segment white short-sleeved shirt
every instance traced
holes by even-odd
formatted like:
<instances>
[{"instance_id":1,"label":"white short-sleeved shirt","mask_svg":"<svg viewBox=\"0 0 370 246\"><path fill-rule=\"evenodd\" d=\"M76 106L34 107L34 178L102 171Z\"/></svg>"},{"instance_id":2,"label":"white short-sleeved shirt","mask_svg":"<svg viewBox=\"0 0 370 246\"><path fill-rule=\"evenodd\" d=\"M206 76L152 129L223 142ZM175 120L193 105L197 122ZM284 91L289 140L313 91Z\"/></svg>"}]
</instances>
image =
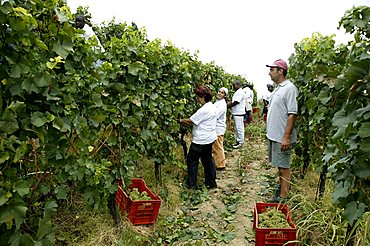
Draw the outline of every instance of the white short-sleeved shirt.
<instances>
[{"instance_id":1,"label":"white short-sleeved shirt","mask_svg":"<svg viewBox=\"0 0 370 246\"><path fill-rule=\"evenodd\" d=\"M192 143L199 144L203 145L213 143L217 139L216 130L216 109L215 105L211 102L207 102L190 117L190 118L193 123L192 137Z\"/></svg>"},{"instance_id":2,"label":"white short-sleeved shirt","mask_svg":"<svg viewBox=\"0 0 370 246\"><path fill-rule=\"evenodd\" d=\"M101 45L100 41L97 37L97 36L93 30L92 27L86 24L85 24L83 28L83 29L85 32L83 37L87 40L88 39L92 37L94 37L97 41L98 45L102 52L105 52L105 50L103 46ZM93 48L95 48L94 46Z\"/></svg>"},{"instance_id":3,"label":"white short-sleeved shirt","mask_svg":"<svg viewBox=\"0 0 370 246\"><path fill-rule=\"evenodd\" d=\"M239 102L238 104L233 107L232 108L232 114L235 115L243 115L247 112L245 112L245 107L246 95L242 88L239 88L234 94L232 98L232 102L236 102L235 101Z\"/></svg>"},{"instance_id":4,"label":"white short-sleeved shirt","mask_svg":"<svg viewBox=\"0 0 370 246\"><path fill-rule=\"evenodd\" d=\"M226 121L227 105L225 99L220 99L222 100L216 100L216 102L214 104L216 108L216 120L217 118L216 125L216 132L217 136L224 135L226 130Z\"/></svg>"},{"instance_id":5,"label":"white short-sleeved shirt","mask_svg":"<svg viewBox=\"0 0 370 246\"><path fill-rule=\"evenodd\" d=\"M269 91L268 91L264 94L263 98L264 100L269 101L271 96L271 92Z\"/></svg>"},{"instance_id":6,"label":"white short-sleeved shirt","mask_svg":"<svg viewBox=\"0 0 370 246\"><path fill-rule=\"evenodd\" d=\"M294 84L289 81L290 80L286 80L278 85L276 89L272 93L269 102L269 109L267 114L266 133L268 139L281 143L287 124L288 114L298 114L298 105L297 101L298 91ZM291 143L295 143L297 138L295 127L291 134L290 139Z\"/></svg>"},{"instance_id":7,"label":"white short-sleeved shirt","mask_svg":"<svg viewBox=\"0 0 370 246\"><path fill-rule=\"evenodd\" d=\"M254 94L252 90L248 87L244 87L246 88L243 88L244 93L245 91L246 96L246 100L245 107L246 111L251 111L252 109L253 100Z\"/></svg>"}]
</instances>

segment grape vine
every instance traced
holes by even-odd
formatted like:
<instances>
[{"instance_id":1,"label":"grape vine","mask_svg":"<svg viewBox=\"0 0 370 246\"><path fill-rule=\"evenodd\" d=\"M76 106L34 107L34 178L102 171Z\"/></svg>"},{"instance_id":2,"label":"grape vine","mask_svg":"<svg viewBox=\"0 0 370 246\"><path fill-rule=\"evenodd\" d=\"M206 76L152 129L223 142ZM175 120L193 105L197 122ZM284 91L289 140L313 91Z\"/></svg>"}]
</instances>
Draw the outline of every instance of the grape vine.
<instances>
[{"instance_id":1,"label":"grape vine","mask_svg":"<svg viewBox=\"0 0 370 246\"><path fill-rule=\"evenodd\" d=\"M180 132L179 117L190 115L197 106L193 93L195 84L207 84L213 89L229 84L235 79L247 80L239 76L229 74L213 63L204 64L198 60L197 55L179 49L170 43L163 44L159 39L149 41L144 29L138 29L136 25L109 23L94 27L105 49L104 53L99 49L93 49L97 42L93 38L86 40L81 37L81 30L75 29L73 16L63 0L31 1L10 0L1 2L0 9L0 197L0 241L15 245L52 245L54 235L51 221L60 203L69 199L72 192L81 192L87 203L96 208L106 207L108 198L117 190L117 180L121 179L124 185L134 176L137 162L145 156L157 164L173 164L175 149L180 142ZM99 59L103 62L99 67L95 62Z\"/></svg>"},{"instance_id":2,"label":"grape vine","mask_svg":"<svg viewBox=\"0 0 370 246\"><path fill-rule=\"evenodd\" d=\"M300 133L303 137L295 151L299 157L295 165L300 165L304 155L309 155L310 163L315 163L315 167L324 175L328 171L335 184L333 195L333 202L344 209L343 215L348 220L350 227L370 208L370 162L369 158L370 148L370 112L369 93L370 85L369 81L370 71L370 30L369 26L370 16L370 8L366 6L359 6L346 11L339 24L348 32L354 34L354 40L345 45L336 46L332 36L323 36L319 34L315 34L310 38L305 39L295 45L295 52L289 59L291 64L290 77L299 88L300 92L299 101L301 117L298 122Z\"/></svg>"}]
</instances>

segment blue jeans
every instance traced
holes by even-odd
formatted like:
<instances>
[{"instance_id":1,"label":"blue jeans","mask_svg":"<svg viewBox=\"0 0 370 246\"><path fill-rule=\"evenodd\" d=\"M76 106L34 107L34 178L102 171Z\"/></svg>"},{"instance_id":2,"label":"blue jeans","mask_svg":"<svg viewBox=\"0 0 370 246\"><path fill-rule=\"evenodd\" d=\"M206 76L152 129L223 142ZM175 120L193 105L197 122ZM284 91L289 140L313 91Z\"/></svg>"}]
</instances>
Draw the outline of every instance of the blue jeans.
<instances>
[{"instance_id":1,"label":"blue jeans","mask_svg":"<svg viewBox=\"0 0 370 246\"><path fill-rule=\"evenodd\" d=\"M204 145L196 144L192 142L187 156L187 167L188 177L186 183L187 187L193 189L198 189L197 181L198 169L199 160L200 158L204 169L205 183L206 188L213 188L217 187L216 180L216 173L212 156L212 143Z\"/></svg>"}]
</instances>

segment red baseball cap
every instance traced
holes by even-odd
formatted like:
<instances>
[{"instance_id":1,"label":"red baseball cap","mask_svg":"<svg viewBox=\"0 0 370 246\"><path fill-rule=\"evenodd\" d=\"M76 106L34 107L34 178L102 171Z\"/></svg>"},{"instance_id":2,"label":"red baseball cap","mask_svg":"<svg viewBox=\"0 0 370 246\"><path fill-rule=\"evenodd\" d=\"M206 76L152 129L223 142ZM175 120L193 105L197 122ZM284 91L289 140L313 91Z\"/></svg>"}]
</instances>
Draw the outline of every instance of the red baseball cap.
<instances>
[{"instance_id":1,"label":"red baseball cap","mask_svg":"<svg viewBox=\"0 0 370 246\"><path fill-rule=\"evenodd\" d=\"M288 69L287 63L283 60L281 59L276 60L273 64L269 65L266 65L266 67L278 67L283 69L287 71Z\"/></svg>"}]
</instances>

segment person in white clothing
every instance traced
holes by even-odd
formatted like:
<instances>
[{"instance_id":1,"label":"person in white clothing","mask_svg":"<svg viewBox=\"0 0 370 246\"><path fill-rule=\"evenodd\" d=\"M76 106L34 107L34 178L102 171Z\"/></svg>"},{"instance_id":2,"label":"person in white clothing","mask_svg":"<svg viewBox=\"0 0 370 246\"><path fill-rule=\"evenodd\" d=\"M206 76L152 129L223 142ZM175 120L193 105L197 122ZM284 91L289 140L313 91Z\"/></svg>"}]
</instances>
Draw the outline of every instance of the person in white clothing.
<instances>
[{"instance_id":1,"label":"person in white clothing","mask_svg":"<svg viewBox=\"0 0 370 246\"><path fill-rule=\"evenodd\" d=\"M246 96L242 88L242 84L239 80L235 80L233 83L233 88L235 92L232 98L232 101L227 104L227 108L232 108L232 114L234 118L234 123L236 142L233 146L234 149L241 148L244 143L244 124L243 122L245 114L245 104Z\"/></svg>"},{"instance_id":2,"label":"person in white clothing","mask_svg":"<svg viewBox=\"0 0 370 246\"><path fill-rule=\"evenodd\" d=\"M244 120L246 123L246 124L250 123L251 119L252 106L254 97L253 89L252 85L248 84L245 84L245 86L243 89L244 93L245 91L246 97L245 109L246 113L244 119Z\"/></svg>"},{"instance_id":3,"label":"person in white clothing","mask_svg":"<svg viewBox=\"0 0 370 246\"><path fill-rule=\"evenodd\" d=\"M292 147L297 140L297 133L295 128L295 124L298 113L298 104L297 100L298 94L298 90L295 85L286 78L288 67L286 61L279 59L270 65L265 65L270 68L269 74L273 82L277 85L276 89L272 92L269 102L269 108L267 116L266 129L266 134L268 141L268 148L269 160L272 164L274 166L278 168L280 179L280 185L276 191L275 197L269 202L281 202L281 200L287 197L291 179L290 167L292 151Z\"/></svg>"},{"instance_id":4,"label":"person in white clothing","mask_svg":"<svg viewBox=\"0 0 370 246\"><path fill-rule=\"evenodd\" d=\"M99 39L93 30L92 27L87 24L86 23L85 17L83 15L79 15L76 17L75 24L77 29L81 29L84 30L84 34L83 37L87 40L90 38L95 38L97 42L98 46L103 52L105 51Z\"/></svg>"},{"instance_id":5,"label":"person in white clothing","mask_svg":"<svg viewBox=\"0 0 370 246\"><path fill-rule=\"evenodd\" d=\"M96 41L97 45L92 46L92 48L95 52L96 49L100 49L102 51L100 52L105 52L105 50L100 41L98 37L93 30L92 27L87 24L84 16L82 15L78 15L75 20L75 24L77 29L80 29L84 30L84 34L83 35L79 35L85 38L85 40L90 40L88 39L92 38ZM98 66L99 66L103 63L102 60L98 59L95 63L96 68Z\"/></svg>"},{"instance_id":6,"label":"person in white clothing","mask_svg":"<svg viewBox=\"0 0 370 246\"><path fill-rule=\"evenodd\" d=\"M195 91L198 100L203 106L195 112L190 118L184 119L180 119L180 124L187 126L193 125L192 138L192 142L187 157L187 167L188 175L186 183L186 187L190 189L198 189L197 180L199 159L200 159L204 168L205 186L209 189L217 188L216 179L216 172L212 155L212 145L217 138L216 129L216 124L217 118L215 105L211 102L212 98L211 90L205 86L198 86Z\"/></svg>"},{"instance_id":7,"label":"person in white clothing","mask_svg":"<svg viewBox=\"0 0 370 246\"><path fill-rule=\"evenodd\" d=\"M271 84L267 84L267 87L268 91L264 94L262 100L263 98L264 108L263 106L262 116L263 116L265 121L266 121L268 109L269 102L271 95L271 94L273 90L273 85Z\"/></svg>"},{"instance_id":8,"label":"person in white clothing","mask_svg":"<svg viewBox=\"0 0 370 246\"><path fill-rule=\"evenodd\" d=\"M217 138L212 147L212 151L213 157L215 164L216 170L221 170L225 169L226 165L225 155L224 150L223 144L225 131L226 131L226 122L227 104L225 100L225 96L226 97L228 93L228 89L224 87L223 87L218 90L217 96L216 94L217 99L215 103L214 104L216 107L216 117L217 115L216 130Z\"/></svg>"}]
</instances>

